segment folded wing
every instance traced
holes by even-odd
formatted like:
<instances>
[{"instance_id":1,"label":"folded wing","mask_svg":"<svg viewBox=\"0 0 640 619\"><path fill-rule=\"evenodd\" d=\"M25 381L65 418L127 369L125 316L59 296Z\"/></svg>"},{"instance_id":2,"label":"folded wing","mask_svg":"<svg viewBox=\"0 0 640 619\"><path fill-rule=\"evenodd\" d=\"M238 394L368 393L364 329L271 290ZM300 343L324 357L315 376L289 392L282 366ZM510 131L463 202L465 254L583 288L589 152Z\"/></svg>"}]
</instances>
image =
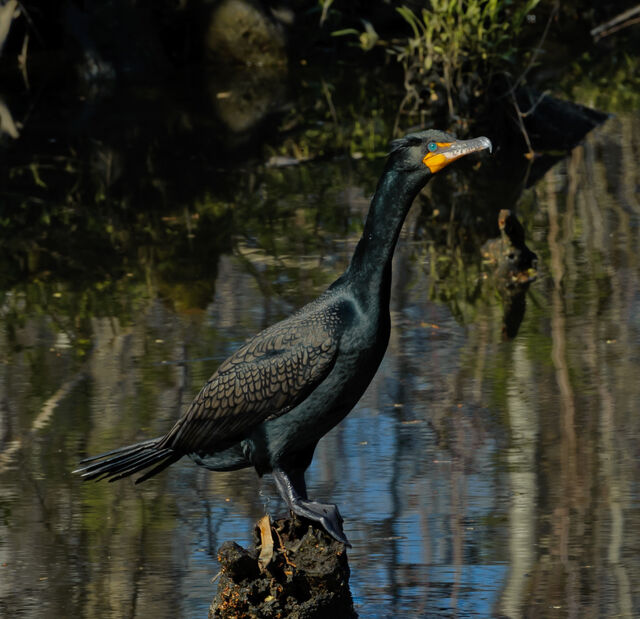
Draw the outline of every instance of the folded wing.
<instances>
[{"instance_id":1,"label":"folded wing","mask_svg":"<svg viewBox=\"0 0 640 619\"><path fill-rule=\"evenodd\" d=\"M265 420L283 415L303 401L327 376L334 364L338 348L341 323L337 309L323 308L323 312L294 316L262 332L248 342L222 364L203 387L186 412L162 440L158 447L169 447L180 453L210 453L240 439L254 427Z\"/></svg>"}]
</instances>

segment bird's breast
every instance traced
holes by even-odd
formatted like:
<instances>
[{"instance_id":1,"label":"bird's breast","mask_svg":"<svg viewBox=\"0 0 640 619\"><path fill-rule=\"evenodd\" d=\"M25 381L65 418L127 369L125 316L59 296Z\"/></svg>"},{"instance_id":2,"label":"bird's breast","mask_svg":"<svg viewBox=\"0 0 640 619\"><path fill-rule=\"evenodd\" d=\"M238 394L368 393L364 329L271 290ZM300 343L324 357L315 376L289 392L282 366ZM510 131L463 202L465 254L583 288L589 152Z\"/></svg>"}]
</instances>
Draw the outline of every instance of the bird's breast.
<instances>
[{"instance_id":1,"label":"bird's breast","mask_svg":"<svg viewBox=\"0 0 640 619\"><path fill-rule=\"evenodd\" d=\"M389 331L384 324L378 323L379 329L372 331L364 327L358 334L356 330L343 334L334 366L323 382L301 403L293 409L280 417L264 422L256 434L260 436L259 443L264 446L267 453L261 453L261 459L268 458L271 468L294 452L313 448L317 442L351 411L363 394L374 376L384 355L388 343Z\"/></svg>"}]
</instances>

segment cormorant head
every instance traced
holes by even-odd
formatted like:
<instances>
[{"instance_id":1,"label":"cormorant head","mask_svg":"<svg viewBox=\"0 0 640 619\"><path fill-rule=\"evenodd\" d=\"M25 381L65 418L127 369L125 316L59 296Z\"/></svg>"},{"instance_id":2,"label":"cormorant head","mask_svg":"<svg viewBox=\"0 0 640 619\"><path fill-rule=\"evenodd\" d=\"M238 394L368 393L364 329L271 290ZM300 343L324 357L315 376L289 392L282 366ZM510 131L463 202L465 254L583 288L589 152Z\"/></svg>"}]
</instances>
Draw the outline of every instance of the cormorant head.
<instances>
[{"instance_id":1,"label":"cormorant head","mask_svg":"<svg viewBox=\"0 0 640 619\"><path fill-rule=\"evenodd\" d=\"M482 137L466 140L458 140L454 136L438 130L426 130L421 132L411 133L400 139L394 140L391 145L390 160L395 168L410 172L423 171L430 175L434 174L456 160L471 153L486 149L492 150L492 144L488 138Z\"/></svg>"}]
</instances>

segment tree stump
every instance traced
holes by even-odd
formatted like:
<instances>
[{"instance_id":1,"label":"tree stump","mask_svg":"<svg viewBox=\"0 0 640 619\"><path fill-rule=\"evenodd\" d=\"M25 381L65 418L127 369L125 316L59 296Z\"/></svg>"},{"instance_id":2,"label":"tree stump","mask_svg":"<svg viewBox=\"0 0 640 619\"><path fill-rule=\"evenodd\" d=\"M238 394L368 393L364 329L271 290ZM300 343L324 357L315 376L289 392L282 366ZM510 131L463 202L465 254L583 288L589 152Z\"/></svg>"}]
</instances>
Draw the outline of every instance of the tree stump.
<instances>
[{"instance_id":1,"label":"tree stump","mask_svg":"<svg viewBox=\"0 0 640 619\"><path fill-rule=\"evenodd\" d=\"M348 619L357 617L348 584L350 573L345 546L331 537L324 531L296 518L276 520L273 524L267 515L257 524L254 534L254 548L248 551L232 541L223 542L218 551L218 559L222 566L217 592L209 611L209 619L242 619L246 618L311 619L332 616Z\"/></svg>"}]
</instances>

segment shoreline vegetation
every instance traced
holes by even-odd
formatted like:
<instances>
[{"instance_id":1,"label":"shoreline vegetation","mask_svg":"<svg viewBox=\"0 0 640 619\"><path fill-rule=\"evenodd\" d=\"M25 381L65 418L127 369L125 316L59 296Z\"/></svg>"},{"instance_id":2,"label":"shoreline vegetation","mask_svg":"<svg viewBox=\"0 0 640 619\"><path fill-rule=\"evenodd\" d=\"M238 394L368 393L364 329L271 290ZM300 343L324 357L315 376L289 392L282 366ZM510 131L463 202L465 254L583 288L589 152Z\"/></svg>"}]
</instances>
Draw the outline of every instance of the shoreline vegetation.
<instances>
[{"instance_id":1,"label":"shoreline vegetation","mask_svg":"<svg viewBox=\"0 0 640 619\"><path fill-rule=\"evenodd\" d=\"M624 29L596 42L589 31L616 14L617 4L604 13L589 2L570 9L545 0L410 3L392 11L385 3L294 2L275 13L256 1L228 0L208 6L196 4L177 12L164 2L149 12L128 4L127 19L116 26L113 2L68 11L26 2L14 10L10 23L5 3L0 100L3 204L0 208L0 294L5 298L24 298L8 315L20 316L20 304L41 303L64 288L76 326L102 307L115 290L126 290L135 297L158 296L185 310L204 307L212 300L219 256L234 251L267 287L272 274L280 272L287 247L285 225L291 225L311 256L329 251L318 229L340 237L356 236L361 217L311 206L301 220L297 206L276 200L281 188L298 182L301 191L331 198L336 176L354 173L364 179L365 193L373 191L379 162L397 131L429 123L463 133L488 132L500 146L486 174L503 189L503 208L513 208L524 190L607 116L553 97L579 92L582 100L610 111L632 109L638 100L637 57ZM479 205L477 222L458 222L466 250L474 255L495 230L496 205ZM423 200L423 221L428 221L435 249L455 262L441 243L451 235L450 212L438 204L437 200ZM86 353L88 337L80 333L74 339L79 355ZM316 178L312 166L329 162L330 173ZM323 285L316 272L310 269L310 293ZM236 40L215 35L236 23ZM441 196L452 191L443 178ZM466 178L464 165L455 175ZM561 118L562 136L555 128Z\"/></svg>"}]
</instances>

